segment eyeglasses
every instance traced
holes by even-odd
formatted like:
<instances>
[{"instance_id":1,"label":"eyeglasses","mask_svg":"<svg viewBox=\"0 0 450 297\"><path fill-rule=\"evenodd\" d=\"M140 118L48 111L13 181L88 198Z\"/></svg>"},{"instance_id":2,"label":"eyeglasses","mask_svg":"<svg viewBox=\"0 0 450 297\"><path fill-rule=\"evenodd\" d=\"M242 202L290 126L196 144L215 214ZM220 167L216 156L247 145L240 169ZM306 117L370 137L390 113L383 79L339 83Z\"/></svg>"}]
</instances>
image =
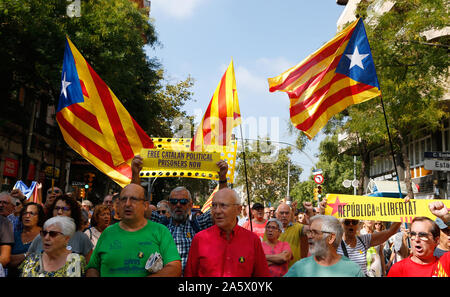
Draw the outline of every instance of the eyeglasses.
<instances>
[{"instance_id":1,"label":"eyeglasses","mask_svg":"<svg viewBox=\"0 0 450 297\"><path fill-rule=\"evenodd\" d=\"M333 232L324 231L321 231L312 229L308 229L310 230L306 230L305 233L307 236L311 236L312 235L313 237L318 236L323 234L321 233L325 233L330 234Z\"/></svg>"},{"instance_id":2,"label":"eyeglasses","mask_svg":"<svg viewBox=\"0 0 450 297\"><path fill-rule=\"evenodd\" d=\"M360 222L356 220L345 220L344 223L346 226L349 226L350 224L355 226L356 225Z\"/></svg>"},{"instance_id":3,"label":"eyeglasses","mask_svg":"<svg viewBox=\"0 0 450 297\"><path fill-rule=\"evenodd\" d=\"M25 212L24 211L23 216L29 215L31 216L35 216L38 214L33 212L29 211L31 212Z\"/></svg>"},{"instance_id":4,"label":"eyeglasses","mask_svg":"<svg viewBox=\"0 0 450 297\"><path fill-rule=\"evenodd\" d=\"M214 202L212 203L211 204L211 209L216 209L218 207L223 210L224 210L231 206L232 205L240 205L238 204L234 204L218 203Z\"/></svg>"},{"instance_id":5,"label":"eyeglasses","mask_svg":"<svg viewBox=\"0 0 450 297\"><path fill-rule=\"evenodd\" d=\"M60 210L65 211L69 211L70 209L70 207L64 207L56 206L55 205L54 210L59 211Z\"/></svg>"},{"instance_id":6,"label":"eyeglasses","mask_svg":"<svg viewBox=\"0 0 450 297\"><path fill-rule=\"evenodd\" d=\"M166 210L158 210L157 212L160 214L166 214Z\"/></svg>"},{"instance_id":7,"label":"eyeglasses","mask_svg":"<svg viewBox=\"0 0 450 297\"><path fill-rule=\"evenodd\" d=\"M60 235L58 234L65 235L61 232L55 231L49 231L41 230L40 233L41 237L44 238L45 238L47 234L52 238L54 238L58 235Z\"/></svg>"},{"instance_id":8,"label":"eyeglasses","mask_svg":"<svg viewBox=\"0 0 450 297\"><path fill-rule=\"evenodd\" d=\"M176 199L170 198L169 200L169 204L170 203L173 205L177 205L179 203L182 205L186 205L189 201L189 200L185 198L181 199Z\"/></svg>"},{"instance_id":9,"label":"eyeglasses","mask_svg":"<svg viewBox=\"0 0 450 297\"><path fill-rule=\"evenodd\" d=\"M53 192L53 193L58 194L62 192L58 189L54 189ZM47 194L51 194L52 192L52 191L50 188L47 192Z\"/></svg>"},{"instance_id":10,"label":"eyeglasses","mask_svg":"<svg viewBox=\"0 0 450 297\"><path fill-rule=\"evenodd\" d=\"M417 233L413 231L412 230L409 234L410 238L413 239L417 237L418 236L421 240L426 241L430 240L429 239L429 237L430 233L426 232L419 232Z\"/></svg>"},{"instance_id":11,"label":"eyeglasses","mask_svg":"<svg viewBox=\"0 0 450 297\"><path fill-rule=\"evenodd\" d=\"M288 215L291 213L289 211L285 212L283 211L279 211L278 214L281 215Z\"/></svg>"},{"instance_id":12,"label":"eyeglasses","mask_svg":"<svg viewBox=\"0 0 450 297\"><path fill-rule=\"evenodd\" d=\"M266 229L269 230L279 230L279 227L273 226L266 226Z\"/></svg>"},{"instance_id":13,"label":"eyeglasses","mask_svg":"<svg viewBox=\"0 0 450 297\"><path fill-rule=\"evenodd\" d=\"M145 201L145 199L143 198L138 198L133 196L129 197L123 196L125 197L120 197L118 198L120 203L125 203L129 200L128 199L134 204L138 202L139 201Z\"/></svg>"}]
</instances>

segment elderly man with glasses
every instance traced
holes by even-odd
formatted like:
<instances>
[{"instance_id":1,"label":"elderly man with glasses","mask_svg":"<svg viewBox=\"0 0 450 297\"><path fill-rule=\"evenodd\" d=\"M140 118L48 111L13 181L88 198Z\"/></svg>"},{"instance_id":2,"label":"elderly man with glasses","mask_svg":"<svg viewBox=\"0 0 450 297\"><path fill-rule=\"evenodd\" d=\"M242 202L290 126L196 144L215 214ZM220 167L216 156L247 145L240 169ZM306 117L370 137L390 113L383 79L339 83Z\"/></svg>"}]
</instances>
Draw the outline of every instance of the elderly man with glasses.
<instances>
[{"instance_id":1,"label":"elderly man with glasses","mask_svg":"<svg viewBox=\"0 0 450 297\"><path fill-rule=\"evenodd\" d=\"M10 212L12 197L6 192L1 192L0 195L0 275L4 276L5 274L3 268L10 262L11 252L12 247L14 244L14 237L13 226L12 222L5 217L8 216Z\"/></svg>"},{"instance_id":2,"label":"elderly man with glasses","mask_svg":"<svg viewBox=\"0 0 450 297\"><path fill-rule=\"evenodd\" d=\"M285 275L285 277L363 277L365 276L358 265L346 257L342 256L337 253L337 249L342 241L343 229L338 219L332 216L322 215L316 215L310 219L311 224L309 229L305 232L308 238L309 250L312 256L302 259L294 264Z\"/></svg>"},{"instance_id":3,"label":"elderly man with glasses","mask_svg":"<svg viewBox=\"0 0 450 297\"><path fill-rule=\"evenodd\" d=\"M159 214L157 211L153 211L150 218L151 220L167 226L175 241L182 260L182 270L184 271L192 241L195 235L200 231L213 226L210 209L203 214L196 216L191 219L189 218L193 204L191 193L184 187L176 187L170 192L168 201L170 213L170 218L163 214ZM132 182L140 185L140 179L139 174L142 169L142 158L138 155L132 160ZM227 180L226 175L228 171L228 164L224 161L219 161L217 164L219 171L219 189L227 188Z\"/></svg>"},{"instance_id":4,"label":"elderly man with glasses","mask_svg":"<svg viewBox=\"0 0 450 297\"><path fill-rule=\"evenodd\" d=\"M241 211L242 206L235 191L231 189L226 188L220 190L214 195L211 205L211 212L215 225L198 233L194 238L190 249L188 259L185 270L185 277L265 277L270 276L266 259L259 237L252 232L243 228L237 224L237 217Z\"/></svg>"},{"instance_id":5,"label":"elderly man with glasses","mask_svg":"<svg viewBox=\"0 0 450 297\"><path fill-rule=\"evenodd\" d=\"M168 277L181 275L181 266L180 257L173 239L166 227L146 219L144 215L149 203L145 196L145 190L142 186L134 184L130 184L122 189L119 199L121 216L121 221L105 229L102 234L97 243L88 265L87 276L110 276L125 277L161 276Z\"/></svg>"}]
</instances>

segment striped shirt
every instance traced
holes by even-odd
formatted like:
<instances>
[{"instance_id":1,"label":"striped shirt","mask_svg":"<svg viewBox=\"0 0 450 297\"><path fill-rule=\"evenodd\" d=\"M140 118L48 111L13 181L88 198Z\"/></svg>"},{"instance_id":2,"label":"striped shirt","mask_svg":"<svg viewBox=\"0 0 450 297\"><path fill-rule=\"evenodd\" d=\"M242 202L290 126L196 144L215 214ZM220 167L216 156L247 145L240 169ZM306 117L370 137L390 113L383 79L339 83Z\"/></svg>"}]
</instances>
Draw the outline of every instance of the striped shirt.
<instances>
[{"instance_id":1,"label":"striped shirt","mask_svg":"<svg viewBox=\"0 0 450 297\"><path fill-rule=\"evenodd\" d=\"M357 236L356 245L354 248L351 247L342 240L344 244L348 254L348 258L359 265L364 273L367 274L367 251L370 247L370 245L372 234L365 234L363 235ZM345 256L340 244L336 252L340 255Z\"/></svg>"}]
</instances>

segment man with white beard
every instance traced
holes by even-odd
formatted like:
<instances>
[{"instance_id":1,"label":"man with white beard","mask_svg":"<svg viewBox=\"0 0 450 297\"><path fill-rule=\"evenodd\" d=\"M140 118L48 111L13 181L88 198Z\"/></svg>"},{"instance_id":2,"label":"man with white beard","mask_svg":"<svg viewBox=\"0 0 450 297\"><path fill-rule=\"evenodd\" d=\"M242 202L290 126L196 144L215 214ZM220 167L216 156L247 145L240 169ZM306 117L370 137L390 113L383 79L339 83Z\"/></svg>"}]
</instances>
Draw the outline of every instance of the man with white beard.
<instances>
[{"instance_id":1,"label":"man with white beard","mask_svg":"<svg viewBox=\"0 0 450 297\"><path fill-rule=\"evenodd\" d=\"M346 257L337 254L337 249L340 244L342 239L343 231L341 224L335 217L326 215L316 215L310 219L311 224L309 230L305 231L308 238L310 257L304 258L296 262L288 271L284 276L287 277L363 277L365 276L358 265Z\"/></svg>"}]
</instances>

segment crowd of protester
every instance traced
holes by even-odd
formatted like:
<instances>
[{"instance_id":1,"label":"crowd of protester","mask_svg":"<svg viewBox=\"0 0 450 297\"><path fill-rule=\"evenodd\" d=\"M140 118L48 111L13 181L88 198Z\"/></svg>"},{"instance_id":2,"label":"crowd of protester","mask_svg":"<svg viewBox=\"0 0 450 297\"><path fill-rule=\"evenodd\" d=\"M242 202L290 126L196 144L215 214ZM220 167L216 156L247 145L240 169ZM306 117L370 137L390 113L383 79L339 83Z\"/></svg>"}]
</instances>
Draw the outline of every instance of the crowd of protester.
<instances>
[{"instance_id":1,"label":"crowd of protester","mask_svg":"<svg viewBox=\"0 0 450 297\"><path fill-rule=\"evenodd\" d=\"M132 164L134 181L117 193L106 195L102 203L97 205L88 200L78 201L57 187L47 190L43 205L27 201L25 196L18 190L0 193L0 276L13 277L99 277L107 276L262 277L312 277L321 276L344 277L409 277L450 276L450 214L442 202L434 201L429 204L430 211L438 218L417 217L405 228L405 224L335 218L324 214L326 203L325 199L315 208L311 202L304 202L300 210L295 202L282 201L276 206L265 207L260 203L242 205L237 193L228 187L226 180L227 164L218 162L220 190L214 195L210 209L204 213L192 211L193 202L189 190L184 187L175 187L167 198L154 205L150 204L146 191L140 184L139 175L143 160L136 156Z\"/></svg>"}]
</instances>

